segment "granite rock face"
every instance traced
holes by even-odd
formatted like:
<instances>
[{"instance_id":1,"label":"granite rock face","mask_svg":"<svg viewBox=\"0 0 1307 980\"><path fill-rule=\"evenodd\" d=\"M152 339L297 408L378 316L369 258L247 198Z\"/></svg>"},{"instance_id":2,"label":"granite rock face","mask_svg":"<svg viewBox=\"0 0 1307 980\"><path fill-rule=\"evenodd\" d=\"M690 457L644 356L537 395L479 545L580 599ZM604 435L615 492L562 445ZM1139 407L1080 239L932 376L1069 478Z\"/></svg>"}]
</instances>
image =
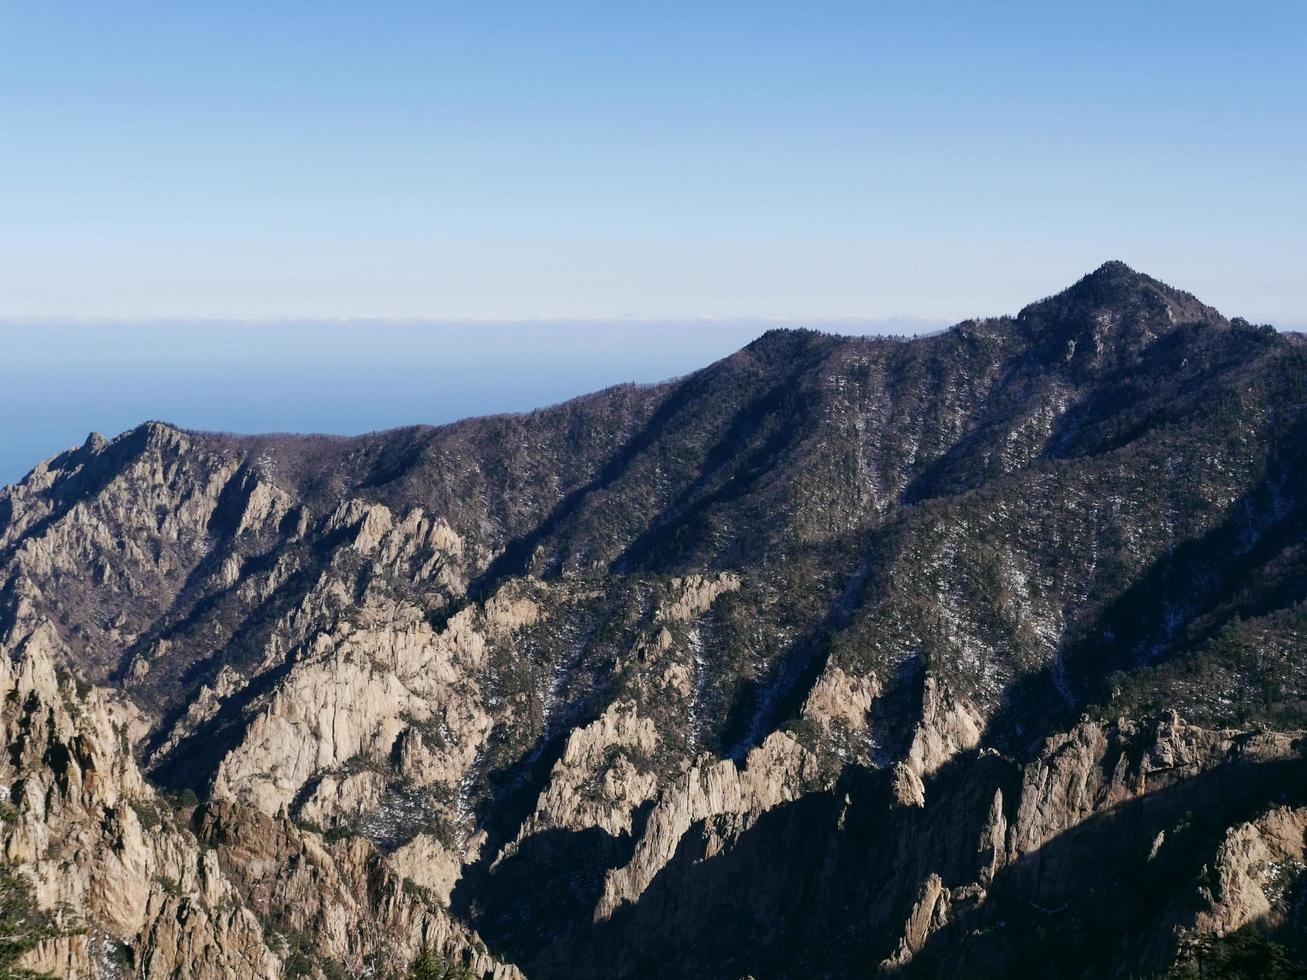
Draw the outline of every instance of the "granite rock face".
<instances>
[{"instance_id":1,"label":"granite rock face","mask_svg":"<svg viewBox=\"0 0 1307 980\"><path fill-rule=\"evenodd\" d=\"M43 968L71 975L264 976L398 973L424 943L492 976L773 976L887 973L1070 976L1162 972L1192 941L1265 928L1294 945L1303 866L1299 734L1307 722L1302 600L1307 599L1307 348L1298 338L1226 318L1184 293L1113 262L1022 312L907 341L774 330L733 356L673 383L615 388L537 412L347 438L197 434L152 421L111 441L94 436L0 492L0 639L10 803L0 823L7 864L80 931L37 951Z\"/></svg>"},{"instance_id":2,"label":"granite rock face","mask_svg":"<svg viewBox=\"0 0 1307 980\"><path fill-rule=\"evenodd\" d=\"M0 718L8 750L2 775L6 799L0 833L4 864L28 886L38 906L53 910L66 935L46 942L27 956L31 967L73 978L127 977L279 978L316 956L361 971L368 963L410 958L426 943L484 975L509 978L520 974L485 954L476 937L452 920L442 907L407 888L366 840L331 844L282 818L269 817L235 803L173 805L144 780L130 751L132 709L117 695L82 685L56 670L57 641L47 625L0 651Z\"/></svg>"}]
</instances>

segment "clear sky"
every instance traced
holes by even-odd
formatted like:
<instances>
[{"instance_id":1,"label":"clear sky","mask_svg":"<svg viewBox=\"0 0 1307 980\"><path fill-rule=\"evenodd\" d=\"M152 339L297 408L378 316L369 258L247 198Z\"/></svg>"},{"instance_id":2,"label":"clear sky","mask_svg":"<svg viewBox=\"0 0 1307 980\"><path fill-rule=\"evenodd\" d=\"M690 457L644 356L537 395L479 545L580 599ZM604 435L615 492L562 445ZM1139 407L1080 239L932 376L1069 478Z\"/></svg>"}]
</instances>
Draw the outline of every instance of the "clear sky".
<instances>
[{"instance_id":1,"label":"clear sky","mask_svg":"<svg viewBox=\"0 0 1307 980\"><path fill-rule=\"evenodd\" d=\"M247 318L380 316L406 318L960 317L1011 311L1113 257L1192 291L1229 313L1281 324L1307 324L1307 3L1289 2L765 2L237 2L196 3L5 0L0 5L0 317Z\"/></svg>"}]
</instances>

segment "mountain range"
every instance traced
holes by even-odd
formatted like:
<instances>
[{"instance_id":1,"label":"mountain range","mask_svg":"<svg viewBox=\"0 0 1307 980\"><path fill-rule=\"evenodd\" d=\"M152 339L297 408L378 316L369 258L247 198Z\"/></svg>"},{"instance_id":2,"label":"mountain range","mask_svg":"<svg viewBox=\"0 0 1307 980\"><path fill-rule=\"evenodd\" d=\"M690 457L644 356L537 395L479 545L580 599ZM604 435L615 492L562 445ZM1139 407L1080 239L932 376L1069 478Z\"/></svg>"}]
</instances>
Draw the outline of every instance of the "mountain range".
<instances>
[{"instance_id":1,"label":"mountain range","mask_svg":"<svg viewBox=\"0 0 1307 980\"><path fill-rule=\"evenodd\" d=\"M1302 976L1307 805L1302 732L1307 723L1307 345L1300 336L1226 317L1186 293L1112 262L1011 317L966 321L935 335L896 340L774 329L732 356L666 384L616 387L535 412L349 437L202 434L151 421L111 440L94 435L0 492L0 722L6 737L0 834L12 951L30 968L73 977L406 977L424 949L452 970L483 977Z\"/></svg>"}]
</instances>

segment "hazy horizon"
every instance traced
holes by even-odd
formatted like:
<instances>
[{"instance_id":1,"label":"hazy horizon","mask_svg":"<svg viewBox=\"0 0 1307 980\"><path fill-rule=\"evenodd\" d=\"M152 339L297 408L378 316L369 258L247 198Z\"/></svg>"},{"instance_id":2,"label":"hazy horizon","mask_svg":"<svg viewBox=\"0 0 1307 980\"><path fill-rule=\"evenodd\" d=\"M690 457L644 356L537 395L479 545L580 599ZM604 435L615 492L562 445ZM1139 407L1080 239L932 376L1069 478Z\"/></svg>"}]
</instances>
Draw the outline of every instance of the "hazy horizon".
<instances>
[{"instance_id":1,"label":"hazy horizon","mask_svg":"<svg viewBox=\"0 0 1307 980\"><path fill-rule=\"evenodd\" d=\"M0 485L18 481L40 462L83 441L92 430L110 437L152 418L192 429L245 433L286 432L350 435L411 424L443 424L469 417L540 408L616 384L658 382L686 374L731 353L774 326L808 326L850 334L925 333L948 325L939 321L907 320L782 323L770 321L584 322L287 321L266 323L223 320L190 323L52 322L0 325L7 353L0 365Z\"/></svg>"},{"instance_id":2,"label":"hazy horizon","mask_svg":"<svg viewBox=\"0 0 1307 980\"><path fill-rule=\"evenodd\" d=\"M690 320L448 320L388 318L181 319L132 320L0 317L7 353L0 370L0 486L17 482L40 462L82 443L92 431L111 437L152 419L189 429L250 434L280 432L351 435L414 424L440 425L471 417L541 408L621 383L656 383L690 373L738 350L770 328L805 327L849 335L924 335L967 318L904 317L880 319L703 318ZM974 316L1004 315L1072 283L1076 277L1003 310L975 311ZM1200 286L1172 282L1209 303ZM1302 331L1305 324L1279 322L1277 329ZM1221 309L1228 316L1244 315L1239 310Z\"/></svg>"}]
</instances>

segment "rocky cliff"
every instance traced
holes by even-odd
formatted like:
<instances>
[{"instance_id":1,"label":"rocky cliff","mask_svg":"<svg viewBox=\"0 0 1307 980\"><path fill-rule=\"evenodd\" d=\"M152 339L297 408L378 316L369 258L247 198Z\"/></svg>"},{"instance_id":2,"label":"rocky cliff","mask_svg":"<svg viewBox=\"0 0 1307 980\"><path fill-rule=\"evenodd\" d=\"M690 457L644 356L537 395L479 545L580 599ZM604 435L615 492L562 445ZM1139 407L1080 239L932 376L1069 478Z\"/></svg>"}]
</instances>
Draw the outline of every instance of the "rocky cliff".
<instances>
[{"instance_id":1,"label":"rocky cliff","mask_svg":"<svg viewBox=\"0 0 1307 980\"><path fill-rule=\"evenodd\" d=\"M1224 317L1187 294L1111 262L1063 292L1018 313L907 341L775 330L728 359L666 385L616 388L538 412L352 438L219 436L150 423L110 441L94 436L0 493L0 612L10 804L1 824L7 863L69 930L28 955L42 968L75 976L394 975L425 944L487 976L778 976L882 973L1081 976L1162 974L1208 943L1255 931L1296 950L1305 817L1298 734L1307 716L1302 631L1307 350L1296 337Z\"/></svg>"},{"instance_id":2,"label":"rocky cliff","mask_svg":"<svg viewBox=\"0 0 1307 980\"><path fill-rule=\"evenodd\" d=\"M56 666L58 646L52 630L43 625L0 653L0 716L8 752L0 771L5 799L0 841L6 868L29 887L38 906L51 911L58 932L27 955L32 967L68 977L271 977L309 975L327 964L359 974L371 965L408 961L423 947L434 948L487 976L514 978L518 972L495 961L474 936L451 919L434 898L404 884L369 843L360 839L330 842L289 822L239 805L164 796L144 780L130 751L133 732L140 733L140 717L120 696L82 684Z\"/></svg>"}]
</instances>

